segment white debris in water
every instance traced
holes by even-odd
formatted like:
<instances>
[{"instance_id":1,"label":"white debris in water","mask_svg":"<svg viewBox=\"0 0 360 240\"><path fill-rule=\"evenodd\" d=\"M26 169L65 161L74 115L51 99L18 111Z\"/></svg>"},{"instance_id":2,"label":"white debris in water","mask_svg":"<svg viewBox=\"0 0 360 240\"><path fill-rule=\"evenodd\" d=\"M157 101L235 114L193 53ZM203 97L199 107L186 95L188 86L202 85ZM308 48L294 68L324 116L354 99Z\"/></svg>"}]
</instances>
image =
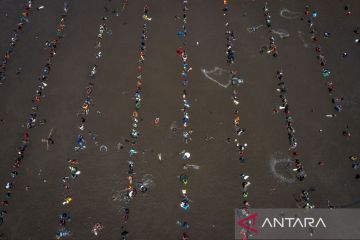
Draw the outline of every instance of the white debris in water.
<instances>
[{"instance_id":1,"label":"white debris in water","mask_svg":"<svg viewBox=\"0 0 360 240\"><path fill-rule=\"evenodd\" d=\"M186 164L186 166L185 164L183 168L186 170L190 168L194 169L195 170L199 170L200 168L200 166L191 164Z\"/></svg>"},{"instance_id":2,"label":"white debris in water","mask_svg":"<svg viewBox=\"0 0 360 240\"><path fill-rule=\"evenodd\" d=\"M278 35L281 39L284 39L290 37L290 33L287 31L283 29L273 29L271 32L274 34Z\"/></svg>"},{"instance_id":3,"label":"white debris in water","mask_svg":"<svg viewBox=\"0 0 360 240\"><path fill-rule=\"evenodd\" d=\"M295 12L290 10L286 8L284 8L280 10L280 16L286 19L293 20L291 19L296 19L301 17L301 13L299 12Z\"/></svg>"}]
</instances>

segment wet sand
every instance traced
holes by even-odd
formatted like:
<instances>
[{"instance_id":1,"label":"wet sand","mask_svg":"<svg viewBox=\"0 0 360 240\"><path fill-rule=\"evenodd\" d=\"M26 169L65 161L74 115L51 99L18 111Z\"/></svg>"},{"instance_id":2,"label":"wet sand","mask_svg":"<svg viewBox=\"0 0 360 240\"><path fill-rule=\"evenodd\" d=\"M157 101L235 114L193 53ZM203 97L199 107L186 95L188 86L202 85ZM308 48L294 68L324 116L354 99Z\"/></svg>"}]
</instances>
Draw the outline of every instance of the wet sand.
<instances>
[{"instance_id":1,"label":"wet sand","mask_svg":"<svg viewBox=\"0 0 360 240\"><path fill-rule=\"evenodd\" d=\"M192 69L188 90L191 106L191 126L194 131L192 143L186 148L192 153L191 163L201 166L199 170L186 170L189 177L190 210L186 215L179 206L182 186L177 177L184 172L178 153L184 148L181 135L171 133L170 127L175 120L181 126L181 71L180 60L175 51L181 44L176 34L182 23L173 17L182 13L182 1L148 1L153 20L148 23L147 53L144 68L139 147L142 151L136 164L136 179L148 178L153 181L147 193L137 195L130 205L130 217L127 227L130 239L160 239L179 238L181 230L175 222L185 216L190 224L189 234L191 239L234 239L234 209L243 206L240 172L250 175L249 201L254 208L283 208L301 206L295 201L302 189L316 188L310 195L316 207L326 208L329 201L337 207L360 207L360 180L354 177L360 171L351 169L350 155L359 154L360 132L360 84L358 80L360 59L359 45L354 43L356 36L353 32L360 20L360 4L356 1L350 1L352 16L344 16L345 1L315 1L310 5L319 12L315 23L320 34L325 31L333 33L330 39L320 38L319 42L327 59L327 67L331 70L337 94L344 97L344 110L332 119L324 115L334 112L309 35L306 21L298 19L289 20L280 16L281 9L286 8L302 14L306 3L302 1L270 1L269 5L274 29L285 29L291 36L285 39L276 38L279 52L279 58L259 54L260 47L268 43L268 33L264 26L252 34L247 31L248 27L264 24L263 7L265 1L230 1L229 22L235 32L235 63L233 67L245 80L244 84L236 88L239 94L241 126L247 130L240 141L248 143L246 163L239 163L236 147L225 139L234 140L232 87L224 88L206 78L200 69L227 68L225 50L226 46L222 1L189 1L188 24L188 55ZM31 141L10 199L4 223L0 227L1 239L17 240L32 239L54 239L60 213L68 210L72 219L68 226L72 233L72 239L96 239L90 230L97 221L105 226L97 238L106 239L120 239L124 202L113 198L127 186L127 164L129 147L124 141L129 135L133 105L132 95L135 83L144 1L130 1L125 11L121 12L121 2L100 1L70 1L70 10L66 20L65 37L58 45L57 54L53 61L45 99L38 111L39 118L48 120L44 126L29 130ZM3 187L8 180L22 132L27 130L20 126L28 119L42 66L46 63L47 51L43 49L44 42L53 38L63 5L63 1L49 2L38 0L34 6L45 5L42 11L33 10L16 46L7 68L7 79L0 87L0 141L1 147L0 180ZM304 182L284 183L271 169L271 163L290 157L284 113L273 114L272 109L280 104L276 75L278 69L283 70L288 91L287 96L295 122L296 136L299 143L298 150L307 175ZM87 150L74 154L75 139L79 131L77 114L82 104L84 90L89 81L89 73L94 63L98 65L93 96L93 103L83 135L87 141ZM1 17L0 49L3 53L8 45L10 34L22 9L20 1L4 1L0 1ZM80 161L81 175L71 183L73 201L66 209L60 204L63 200L62 178L69 174L67 159L75 157ZM106 22L113 34L104 38L102 44L103 57L97 62L95 44L102 16L110 17ZM41 139L46 137L51 128L55 129L53 138L55 142L48 151ZM89 138L88 131L97 134L99 145L95 146ZM104 6L120 11L118 17L104 11ZM347 124L350 128L351 138L341 135ZM108 152L99 151L100 145L107 145ZM160 117L160 126L153 125L155 117ZM116 149L119 142L126 144L124 149ZM344 50L350 54L346 59L341 56ZM275 166L280 174L284 174L285 169ZM23 70L19 76L15 73L20 66ZM205 142L206 136L215 138ZM162 153L162 160L158 160L158 153ZM304 33L304 38L299 37L299 31ZM226 82L226 76L221 76L221 81ZM324 166L319 166L318 161L324 161Z\"/></svg>"}]
</instances>

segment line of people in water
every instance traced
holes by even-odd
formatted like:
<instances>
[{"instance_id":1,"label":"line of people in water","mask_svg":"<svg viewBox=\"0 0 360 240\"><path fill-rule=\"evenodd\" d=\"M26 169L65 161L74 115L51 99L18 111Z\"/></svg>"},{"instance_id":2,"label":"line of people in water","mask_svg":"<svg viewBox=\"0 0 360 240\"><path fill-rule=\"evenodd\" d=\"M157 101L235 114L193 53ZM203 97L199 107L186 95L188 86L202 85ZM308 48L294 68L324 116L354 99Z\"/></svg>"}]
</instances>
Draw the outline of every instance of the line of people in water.
<instances>
[{"instance_id":1,"label":"line of people in water","mask_svg":"<svg viewBox=\"0 0 360 240\"><path fill-rule=\"evenodd\" d=\"M24 9L21 14L19 18L19 22L17 24L17 28L16 28L12 31L12 35L11 35L9 47L6 49L0 67L0 85L3 84L6 79L6 68L8 63L11 58L12 53L13 54L15 46L19 39L21 31L23 30L23 26L27 23L29 23L29 18L30 12L33 6L33 2L32 0L28 0L25 4Z\"/></svg>"},{"instance_id":2,"label":"line of people in water","mask_svg":"<svg viewBox=\"0 0 360 240\"><path fill-rule=\"evenodd\" d=\"M39 82L34 98L32 100L33 105L32 110L27 121L23 126L29 130L24 132L21 138L20 143L17 148L16 158L12 167L10 173L11 180L5 184L5 198L2 202L3 207L6 207L9 203L9 199L11 198L12 190L16 186L15 180L19 173L19 170L23 161L25 160L24 158L26 150L30 142L30 135L29 133L32 128L43 125L47 120L41 120L37 121L38 117L38 110L41 103L43 102L44 90L48 85L48 81L51 68L52 60L55 57L57 48L57 44L59 40L63 38L63 33L65 26L65 20L68 13L64 11L57 25L56 32L56 36L53 38L51 47L49 49L49 55L46 63L43 68L41 76L38 78ZM6 210L1 210L3 213L0 218L0 222L4 221ZM28 12L31 7L32 1L29 1L27 6ZM51 145L53 139L46 139ZM26 16L25 17L29 14L27 12Z\"/></svg>"}]
</instances>

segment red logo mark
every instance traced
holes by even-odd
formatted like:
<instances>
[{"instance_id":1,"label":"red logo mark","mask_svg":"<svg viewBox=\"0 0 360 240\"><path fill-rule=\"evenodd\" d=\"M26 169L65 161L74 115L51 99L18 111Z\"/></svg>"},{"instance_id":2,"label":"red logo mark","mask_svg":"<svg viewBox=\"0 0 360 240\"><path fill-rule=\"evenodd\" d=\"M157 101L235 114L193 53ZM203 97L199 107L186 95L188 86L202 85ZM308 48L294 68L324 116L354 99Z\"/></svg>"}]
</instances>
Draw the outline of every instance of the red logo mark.
<instances>
[{"instance_id":1,"label":"red logo mark","mask_svg":"<svg viewBox=\"0 0 360 240\"><path fill-rule=\"evenodd\" d=\"M241 226L242 228L246 229L251 232L256 233L257 233L257 229L256 229L251 226L254 226L256 222L256 218L258 214L254 213L256 214L253 214L249 216L238 221L237 224ZM247 223L249 224L244 224Z\"/></svg>"}]
</instances>

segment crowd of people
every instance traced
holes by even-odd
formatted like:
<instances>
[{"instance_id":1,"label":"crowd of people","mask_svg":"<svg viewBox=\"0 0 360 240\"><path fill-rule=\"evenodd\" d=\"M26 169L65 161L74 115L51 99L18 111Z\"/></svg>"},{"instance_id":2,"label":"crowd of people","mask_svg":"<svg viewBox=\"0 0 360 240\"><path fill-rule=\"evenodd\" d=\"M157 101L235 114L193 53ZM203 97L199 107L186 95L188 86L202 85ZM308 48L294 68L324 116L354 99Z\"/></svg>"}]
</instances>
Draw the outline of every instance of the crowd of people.
<instances>
[{"instance_id":1,"label":"crowd of people","mask_svg":"<svg viewBox=\"0 0 360 240\"><path fill-rule=\"evenodd\" d=\"M265 50L267 54L271 54L273 57L277 57L278 56L278 52L277 47L275 43L275 39L273 35L270 34L268 47L267 45L262 51ZM271 13L267 5L267 2L266 2L263 10L264 10L265 23L268 29L269 29L269 33L272 33L272 20Z\"/></svg>"},{"instance_id":2,"label":"crowd of people","mask_svg":"<svg viewBox=\"0 0 360 240\"><path fill-rule=\"evenodd\" d=\"M316 53L316 57L319 62L321 69L322 78L325 80L326 85L333 107L334 113L325 115L328 117L336 117L338 113L343 110L343 101L346 99L342 96L336 96L335 91L335 86L334 81L330 79L332 75L330 70L326 66L326 59L321 46L319 43L319 32L315 25L315 20L317 17L317 12L310 9L310 5L305 5L304 13L307 18L308 27L311 40L315 43L314 52ZM355 154L349 157L352 161L352 168L356 170L360 164ZM344 11L345 16L351 16L350 6L345 4ZM342 131L343 136L349 138L351 135L349 130L349 126L347 125L345 130ZM331 33L327 32L323 32L323 38L331 38ZM356 35L360 34L359 27L358 27L353 30L353 34ZM348 56L348 52L343 52L342 55L344 58ZM360 174L356 174L355 177L356 179L360 179ZM359 44L359 39L355 38L354 42ZM353 159L355 155L356 160Z\"/></svg>"},{"instance_id":3,"label":"crowd of people","mask_svg":"<svg viewBox=\"0 0 360 240\"><path fill-rule=\"evenodd\" d=\"M294 157L294 168L292 169L296 174L296 178L301 181L305 180L306 174L303 165L299 158L299 155L296 149L298 146L298 142L295 136L294 119L290 113L290 109L288 100L286 96L287 92L287 88L284 79L284 75L282 70L277 70L276 76L279 81L277 85L278 86L276 90L279 94L281 101L281 105L277 108L273 109L273 113L277 113L280 111L284 112L287 132L289 145L289 149ZM272 27L272 23L271 19L272 19L270 10L265 2L264 11L265 23L268 29L270 43L268 49L267 53L273 55L273 57L278 57L278 52L277 47L275 43L275 38L273 35Z\"/></svg>"},{"instance_id":4,"label":"crowd of people","mask_svg":"<svg viewBox=\"0 0 360 240\"><path fill-rule=\"evenodd\" d=\"M188 2L187 0L183 0L182 13L182 18L178 18L182 20L181 29L177 33L177 35L181 41L182 44L183 45L176 50L177 55L180 57L182 69L181 75L182 85L183 86L182 99L183 106L181 110L183 115L182 119L183 129L182 137L185 145L191 142L191 138L192 130L190 126L190 102L188 98L187 90L187 86L189 82L189 73L192 69L189 64L188 61L187 47L186 42L187 42L186 38L188 34L187 27L187 20ZM187 187L189 183L189 177L186 173L182 173L179 175L179 179L182 186L181 189L181 197L180 206L184 211L188 211L190 208L190 199L188 193ZM188 240L189 236L187 230L190 226L189 221L185 219L182 219L177 222L180 227L182 232L181 237L182 240ZM182 162L188 163L191 155L191 153L186 150L182 150L179 155Z\"/></svg>"},{"instance_id":5,"label":"crowd of people","mask_svg":"<svg viewBox=\"0 0 360 240\"><path fill-rule=\"evenodd\" d=\"M233 94L232 98L235 106L233 124L234 122L234 143L236 147L239 157L239 163L246 163L246 150L248 146L246 142L242 144L238 138L244 135L246 131L246 129L242 127L240 119L240 111L236 108L239 103L238 97L238 93L236 87L243 83L243 81L240 77L236 75L238 73L233 69L233 65L235 62L234 51L233 49L236 38L233 30L230 25L228 16L230 7L228 1L224 0L223 3L223 8L222 10L225 22L226 49L226 62L228 66L231 77L231 85L233 88ZM250 206L250 202L248 201L249 193L248 189L251 184L249 180L250 176L246 174L241 172L240 177L242 189L243 208L247 210ZM227 141L231 141L230 137Z\"/></svg>"},{"instance_id":6,"label":"crowd of people","mask_svg":"<svg viewBox=\"0 0 360 240\"><path fill-rule=\"evenodd\" d=\"M49 53L47 61L42 70L36 92L32 101L32 110L24 126L28 130L23 133L17 149L16 159L10 171L11 180L5 183L5 197L0 203L0 226L3 222L7 213L6 209L12 196L12 190L16 185L15 179L18 175L21 164L24 160L25 152L30 142L30 129L37 127L45 123L45 119L39 120L38 112L40 104L44 101L44 91L47 86L52 65L52 60L56 56L59 42L64 36L65 22L69 5L65 1L63 13L57 26L56 35L52 40L46 41L45 46ZM135 178L135 165L138 153L138 139L141 135L139 128L142 99L143 66L146 54L147 28L147 22L152 21L149 12L149 7L145 5L142 16L143 20L139 51L135 92L133 96L134 104L134 109L131 115L132 120L130 134L130 144L127 174L127 181L126 192L127 204L123 209L123 215L121 235L123 240L128 239L127 225L130 215L130 202L139 192L144 193L148 191L147 187ZM240 140L247 130L242 126L240 119L240 112L237 107L240 103L236 87L244 81L237 76L233 66L235 59L234 43L236 38L228 20L229 6L228 0L223 0L223 7L222 11L225 21L226 51L226 61L231 77L231 85L234 89L232 98L235 105L234 116L234 140L240 163L246 163L246 151L248 144ZM182 123L183 127L182 138L186 147L191 141L193 131L190 126L190 103L187 88L189 81L189 74L192 69L189 64L187 49L187 24L188 0L183 0L181 29L176 33L183 45L176 50L181 62L182 106ZM278 81L276 90L282 102L278 108L273 109L273 113L284 112L289 144L289 150L294 159L294 171L298 180L303 181L306 175L297 151L298 143L295 136L294 119L290 113L289 103L287 97L287 88L285 84L283 70L278 70L276 74ZM86 86L82 104L78 113L77 133L74 147L75 153L87 149L87 143L84 132L87 128L86 122L93 105L93 93L99 64L93 64L90 69L88 86ZM69 174L61 179L63 188L63 198L61 203L66 209L72 203L73 199L69 184L78 178L81 173L79 160L74 157L67 160L68 164ZM6 51L0 70L0 84L6 77L6 66L18 38L18 34L24 24L28 22L27 18L33 2L29 0L23 13L17 29L11 39L10 48ZM185 212L189 211L191 201L188 194L189 174L182 172L178 176L181 186L179 207ZM265 23L269 31L269 45L262 50L274 57L279 56L274 36L271 35L272 21L270 11L266 3L264 10ZM108 17L103 17L99 28L95 45L96 52L95 57L97 62L103 57L102 44L104 36L113 34L106 23ZM59 228L55 235L56 239L61 239L72 235L68 225L72 221L69 211L65 210L59 216ZM331 96L334 90L333 82L329 80L331 74L330 70L325 68L326 62L320 46L316 45L315 50L322 69L322 76L327 80L326 85ZM250 176L245 173L240 174L243 208L245 212L250 206L249 198ZM306 5L304 14L308 17L309 31L314 42L318 42L317 31L314 26L314 20L317 16L316 12L310 13L310 7ZM188 231L190 224L188 219L179 219L176 224L181 228L181 240L189 240ZM304 208L313 208L314 206L311 202L309 191L303 190L300 198L306 203ZM181 161L185 163L182 170L187 168L191 154L188 150L182 150L179 154ZM331 97L336 112L342 111L342 105L343 97ZM91 231L97 237L105 226L99 223L95 223ZM360 166L357 156L351 156L354 170ZM55 144L50 136L42 141L48 144ZM91 138L97 146L96 135L91 134ZM155 124L159 124L160 118L156 118ZM329 37L332 35L326 32L325 37ZM107 147L103 145L99 149L107 149ZM328 116L335 117L336 113ZM161 153L158 158L161 160Z\"/></svg>"},{"instance_id":7,"label":"crowd of people","mask_svg":"<svg viewBox=\"0 0 360 240\"><path fill-rule=\"evenodd\" d=\"M65 26L65 22L67 14L67 8L64 8L64 11L60 18L58 25L57 23L56 35L51 42L52 43L49 49L49 55L46 63L43 68L42 73L38 79L39 81L38 87L34 96L32 100L32 110L27 121L23 126L29 130L37 126L43 125L46 120L37 121L38 117L38 111L39 107L43 100L44 90L48 84L49 76L52 63L52 59L56 56L57 44L63 37L63 33ZM10 173L11 180L5 184L5 199L0 203L3 207L7 206L12 195L12 190L16 185L15 181L17 176L18 176L21 165L24 160L25 152L30 142L30 136L29 131L25 131L22 135L20 142L16 150L16 158L12 167ZM27 11L23 14L25 19L28 15L28 12L31 7L32 1L29 1L26 7ZM1 210L0 222L2 223L6 214L6 210ZM22 25L20 24L20 30Z\"/></svg>"},{"instance_id":8,"label":"crowd of people","mask_svg":"<svg viewBox=\"0 0 360 240\"><path fill-rule=\"evenodd\" d=\"M93 106L93 96L98 64L93 64L90 70L89 77L89 82L84 91L83 102L77 115L78 119L77 128L79 131L75 139L74 153L87 149L87 142L84 133L87 128L86 123L87 118L91 111L91 107ZM67 160L68 163L69 175L62 178L63 196L62 204L65 208L72 203L73 199L70 186L71 186L70 182L76 180L81 173L80 166L79 168L80 162L75 156ZM105 36L111 36L113 31L108 27L106 22L109 18L105 17L101 18L102 23L99 25L99 29L97 35L97 39L95 43L95 60L99 62L102 55L102 42ZM59 215L59 225L60 227L56 233L56 239L66 238L72 234L67 224L70 220L70 213L65 209L64 212ZM95 223L91 231L96 237L104 227L99 223ZM97 145L96 135L89 131L89 135L93 143ZM64 221L64 215L68 217Z\"/></svg>"},{"instance_id":9,"label":"crowd of people","mask_svg":"<svg viewBox=\"0 0 360 240\"><path fill-rule=\"evenodd\" d=\"M298 143L296 137L295 138L294 118L291 116L290 111L288 100L286 96L287 90L284 79L284 75L282 71L280 70L278 71L277 72L277 76L276 76L279 81L278 85L277 83L278 88L276 89L279 94L280 100L281 98L281 103L279 107L279 110L283 111L285 115L286 126L287 130L289 144L290 148L289 148L295 158L293 171L296 172L296 176L298 180L302 181L304 180L306 175L304 170L303 165L298 157L299 155L297 151L296 153L296 148L298 147ZM279 111L277 110L277 108L275 112Z\"/></svg>"},{"instance_id":10,"label":"crowd of people","mask_svg":"<svg viewBox=\"0 0 360 240\"><path fill-rule=\"evenodd\" d=\"M29 23L29 19L28 19L33 2L32 0L28 0L25 4L24 9L19 18L19 21L16 28L13 30L12 35L10 39L10 43L8 48L5 51L5 53L2 62L0 66L0 86L6 79L6 68L9 61L16 45L17 41L19 40L19 36L22 30L24 25L27 23Z\"/></svg>"},{"instance_id":11,"label":"crowd of people","mask_svg":"<svg viewBox=\"0 0 360 240\"><path fill-rule=\"evenodd\" d=\"M304 13L307 18L308 25L309 29L309 33L311 36L311 40L316 44L314 50L316 54L316 58L317 58L321 67L321 71L323 79L326 81L326 86L330 96L332 97L331 99L335 112L340 112L343 110L342 102L344 99L344 97L334 97L335 93L335 87L334 83L331 79L331 71L327 68L326 67L326 60L325 56L322 51L322 49L319 43L318 42L319 38L318 35L318 31L315 26L315 20L317 16L317 11L312 11L311 13L310 6L306 4ZM324 32L324 37L328 38L332 35L331 34L327 32ZM337 116L334 112L333 116ZM346 10L348 14L349 10Z\"/></svg>"},{"instance_id":12,"label":"crowd of people","mask_svg":"<svg viewBox=\"0 0 360 240\"><path fill-rule=\"evenodd\" d=\"M147 21L151 21L152 19L149 14L149 7L145 4L142 17L144 22L143 24L139 47L139 51L136 82L136 89L133 97L134 101L134 110L132 113L132 126L131 130L129 134L131 139L130 144L128 166L127 176L128 184L126 188L126 192L127 204L123 209L123 216L121 236L123 240L126 240L129 234L129 232L126 228L127 223L130 216L130 207L129 205L132 199L136 196L138 192L144 193L147 192L147 187L143 184L141 182L135 181L134 175L135 173L135 164L137 156L139 152L137 148L138 139L140 135L139 127L140 117L140 113L142 98L142 90L143 65L145 60L146 52L147 30Z\"/></svg>"}]
</instances>

